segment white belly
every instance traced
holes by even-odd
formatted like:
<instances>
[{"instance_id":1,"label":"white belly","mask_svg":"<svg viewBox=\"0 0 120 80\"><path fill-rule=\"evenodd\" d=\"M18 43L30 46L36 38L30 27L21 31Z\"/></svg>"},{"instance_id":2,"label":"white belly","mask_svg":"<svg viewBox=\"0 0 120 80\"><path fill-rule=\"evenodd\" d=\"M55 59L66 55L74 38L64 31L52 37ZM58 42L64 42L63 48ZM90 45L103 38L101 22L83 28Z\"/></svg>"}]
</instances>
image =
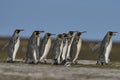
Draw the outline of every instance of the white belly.
<instances>
[{"instance_id":1,"label":"white belly","mask_svg":"<svg viewBox=\"0 0 120 80\"><path fill-rule=\"evenodd\" d=\"M49 38L44 50L44 52L41 58L40 59L41 62L44 58L45 60L47 56L51 47L51 38Z\"/></svg>"},{"instance_id":2,"label":"white belly","mask_svg":"<svg viewBox=\"0 0 120 80\"><path fill-rule=\"evenodd\" d=\"M68 46L68 41L66 40L65 46L63 48L62 59L65 60L66 58L66 54Z\"/></svg>"},{"instance_id":3,"label":"white belly","mask_svg":"<svg viewBox=\"0 0 120 80\"><path fill-rule=\"evenodd\" d=\"M112 39L111 39L109 44L107 48L106 49L105 58L105 62L108 63L109 61L109 56L111 51L112 45Z\"/></svg>"},{"instance_id":4,"label":"white belly","mask_svg":"<svg viewBox=\"0 0 120 80\"><path fill-rule=\"evenodd\" d=\"M14 47L13 57L13 61L15 61L16 54L20 45L20 39L19 37Z\"/></svg>"},{"instance_id":5,"label":"white belly","mask_svg":"<svg viewBox=\"0 0 120 80\"><path fill-rule=\"evenodd\" d=\"M37 37L37 46L41 45L40 44L40 37Z\"/></svg>"},{"instance_id":6,"label":"white belly","mask_svg":"<svg viewBox=\"0 0 120 80\"><path fill-rule=\"evenodd\" d=\"M60 53L57 60L59 65L61 62L60 58L63 50L63 42L62 40L60 47Z\"/></svg>"},{"instance_id":7,"label":"white belly","mask_svg":"<svg viewBox=\"0 0 120 80\"><path fill-rule=\"evenodd\" d=\"M81 49L82 41L80 38L77 45L77 50L75 54L76 54L74 59L73 60L73 64L77 59Z\"/></svg>"},{"instance_id":8,"label":"white belly","mask_svg":"<svg viewBox=\"0 0 120 80\"><path fill-rule=\"evenodd\" d=\"M70 51L72 43L74 38L73 37L69 46L68 45L67 56L66 56L69 60L70 56Z\"/></svg>"},{"instance_id":9,"label":"white belly","mask_svg":"<svg viewBox=\"0 0 120 80\"><path fill-rule=\"evenodd\" d=\"M35 62L36 64L37 62L37 55L35 50L34 49L33 54Z\"/></svg>"},{"instance_id":10,"label":"white belly","mask_svg":"<svg viewBox=\"0 0 120 80\"><path fill-rule=\"evenodd\" d=\"M68 46L67 54L66 58L71 58L69 57L70 55L71 44Z\"/></svg>"}]
</instances>

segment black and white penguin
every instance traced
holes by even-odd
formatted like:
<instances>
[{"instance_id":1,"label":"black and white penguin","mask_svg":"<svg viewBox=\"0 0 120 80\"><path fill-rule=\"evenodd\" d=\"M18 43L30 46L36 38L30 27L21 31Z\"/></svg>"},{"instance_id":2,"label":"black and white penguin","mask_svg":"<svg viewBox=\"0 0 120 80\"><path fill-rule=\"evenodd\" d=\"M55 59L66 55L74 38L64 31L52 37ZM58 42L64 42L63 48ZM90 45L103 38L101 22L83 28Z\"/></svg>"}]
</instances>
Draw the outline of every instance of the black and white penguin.
<instances>
[{"instance_id":1,"label":"black and white penguin","mask_svg":"<svg viewBox=\"0 0 120 80\"><path fill-rule=\"evenodd\" d=\"M39 44L37 43L40 43L40 39L39 34L43 33L45 31L34 31L29 39L27 48L27 52L26 55L25 62L29 64L34 64L38 63L39 57L39 46L38 48Z\"/></svg>"},{"instance_id":2,"label":"black and white penguin","mask_svg":"<svg viewBox=\"0 0 120 80\"><path fill-rule=\"evenodd\" d=\"M82 39L80 38L81 34L85 33L87 31L81 32L79 32L77 31L74 37L74 39L71 46L70 55L70 60L69 61L71 62L64 65L69 66L72 64L70 63L76 64L77 62L78 56L80 52L82 44Z\"/></svg>"},{"instance_id":3,"label":"black and white penguin","mask_svg":"<svg viewBox=\"0 0 120 80\"><path fill-rule=\"evenodd\" d=\"M65 33L63 33L63 43L61 56L61 64L65 64L66 63L66 59L68 46L68 39L67 41L68 35Z\"/></svg>"},{"instance_id":4,"label":"black and white penguin","mask_svg":"<svg viewBox=\"0 0 120 80\"><path fill-rule=\"evenodd\" d=\"M56 34L46 33L43 39L42 40L39 51L41 52L39 52L40 54L40 60L39 61L43 63L46 63L47 57L48 54L51 48L51 43L52 45L51 39L51 35L55 35Z\"/></svg>"},{"instance_id":5,"label":"black and white penguin","mask_svg":"<svg viewBox=\"0 0 120 80\"><path fill-rule=\"evenodd\" d=\"M105 36L100 45L100 54L98 59L97 64L104 65L104 64L108 64L110 60L109 56L112 48L112 36L114 36L117 32L108 31Z\"/></svg>"},{"instance_id":6,"label":"black and white penguin","mask_svg":"<svg viewBox=\"0 0 120 80\"><path fill-rule=\"evenodd\" d=\"M63 39L63 35L62 34L58 34L53 46L53 63L51 64L60 64L61 62L60 58L62 57L60 57L62 52L61 48L63 40L61 39Z\"/></svg>"},{"instance_id":7,"label":"black and white penguin","mask_svg":"<svg viewBox=\"0 0 120 80\"><path fill-rule=\"evenodd\" d=\"M20 44L20 39L19 34L21 31L25 31L21 29L16 29L13 34L11 38L10 39L7 44L4 45L2 49L6 48L8 45L8 55L7 62L15 62L16 55L18 51Z\"/></svg>"},{"instance_id":8,"label":"black and white penguin","mask_svg":"<svg viewBox=\"0 0 120 80\"><path fill-rule=\"evenodd\" d=\"M70 59L70 54L71 46L73 42L74 36L73 35L75 31L69 31L68 34L68 39L67 37L68 42L68 46L66 58L66 61Z\"/></svg>"}]
</instances>

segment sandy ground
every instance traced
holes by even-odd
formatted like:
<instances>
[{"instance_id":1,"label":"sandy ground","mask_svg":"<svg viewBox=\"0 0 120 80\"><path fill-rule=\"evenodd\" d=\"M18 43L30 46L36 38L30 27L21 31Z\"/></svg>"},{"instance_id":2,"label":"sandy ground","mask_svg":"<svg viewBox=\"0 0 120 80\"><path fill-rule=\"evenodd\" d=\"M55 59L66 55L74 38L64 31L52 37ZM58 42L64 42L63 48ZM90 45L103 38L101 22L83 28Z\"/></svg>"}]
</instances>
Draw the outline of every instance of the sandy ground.
<instances>
[{"instance_id":1,"label":"sandy ground","mask_svg":"<svg viewBox=\"0 0 120 80\"><path fill-rule=\"evenodd\" d=\"M21 62L17 63L7 63L1 62L0 65L0 80L120 80L120 64L118 63L113 64L112 66L114 65L118 66L114 68L115 67L109 68L109 66L101 68L103 66L94 66L96 62L97 61L80 60L78 65L74 65L70 67L66 67L62 65L58 65L44 64L35 64L37 65L31 64L26 64Z\"/></svg>"}]
</instances>

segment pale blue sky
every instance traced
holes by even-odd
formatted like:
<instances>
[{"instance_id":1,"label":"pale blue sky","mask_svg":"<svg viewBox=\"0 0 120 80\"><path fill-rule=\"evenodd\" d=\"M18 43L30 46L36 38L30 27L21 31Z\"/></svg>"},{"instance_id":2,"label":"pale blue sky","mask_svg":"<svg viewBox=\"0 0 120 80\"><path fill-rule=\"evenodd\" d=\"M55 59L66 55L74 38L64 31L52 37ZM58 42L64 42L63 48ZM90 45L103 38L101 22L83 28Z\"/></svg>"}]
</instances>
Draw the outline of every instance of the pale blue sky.
<instances>
[{"instance_id":1,"label":"pale blue sky","mask_svg":"<svg viewBox=\"0 0 120 80\"><path fill-rule=\"evenodd\" d=\"M26 37L30 37L31 33L35 30L44 30L47 32L49 32L57 34L67 32L70 30L76 30L83 31L87 31L87 33L81 36L84 39L90 39L95 40L93 39L102 40L107 31L115 31L119 32L113 39L114 40L120 41L120 4L120 0L0 0L0 36L11 36L15 28L25 29L25 31L21 33L20 32L20 36Z\"/></svg>"}]
</instances>

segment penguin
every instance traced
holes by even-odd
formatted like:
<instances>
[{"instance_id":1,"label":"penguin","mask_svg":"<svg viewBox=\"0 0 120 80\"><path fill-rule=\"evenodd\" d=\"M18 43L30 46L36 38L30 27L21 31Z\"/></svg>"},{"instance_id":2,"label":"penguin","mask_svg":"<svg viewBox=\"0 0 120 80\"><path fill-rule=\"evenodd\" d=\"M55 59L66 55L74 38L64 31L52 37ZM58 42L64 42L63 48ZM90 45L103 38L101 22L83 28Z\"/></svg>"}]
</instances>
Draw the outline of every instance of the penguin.
<instances>
[{"instance_id":1,"label":"penguin","mask_svg":"<svg viewBox=\"0 0 120 80\"><path fill-rule=\"evenodd\" d=\"M40 51L39 54L40 52L40 57L39 61L42 63L46 63L48 53L49 53L51 46L52 42L51 41L51 36L56 34L46 33L43 39L42 40L39 50Z\"/></svg>"},{"instance_id":2,"label":"penguin","mask_svg":"<svg viewBox=\"0 0 120 80\"><path fill-rule=\"evenodd\" d=\"M76 64L77 62L78 56L80 52L82 44L82 39L79 37L84 33L86 33L86 31L82 32L79 32L77 31L74 37L74 39L71 46L70 55L70 59L68 64L64 64L67 66L70 66L72 64L70 63Z\"/></svg>"},{"instance_id":3,"label":"penguin","mask_svg":"<svg viewBox=\"0 0 120 80\"><path fill-rule=\"evenodd\" d=\"M60 60L62 60L61 63L61 64L65 64L66 62L66 58L68 46L68 39L67 41L68 35L65 33L63 33L63 43L61 56L62 59Z\"/></svg>"},{"instance_id":4,"label":"penguin","mask_svg":"<svg viewBox=\"0 0 120 80\"><path fill-rule=\"evenodd\" d=\"M70 52L72 43L74 38L73 35L75 31L69 31L68 34L68 39L67 37L68 42L68 46L66 58L66 61L70 59Z\"/></svg>"},{"instance_id":5,"label":"penguin","mask_svg":"<svg viewBox=\"0 0 120 80\"><path fill-rule=\"evenodd\" d=\"M53 63L51 64L57 64L55 65L60 64L60 57L62 50L61 51L62 43L63 39L62 41L63 37L63 35L62 34L58 34L54 43L53 48Z\"/></svg>"},{"instance_id":6,"label":"penguin","mask_svg":"<svg viewBox=\"0 0 120 80\"><path fill-rule=\"evenodd\" d=\"M16 55L18 51L20 44L20 39L19 34L21 31L25 31L22 29L16 29L13 34L9 41L4 47L4 48L8 46L8 57L6 61L9 62L15 62Z\"/></svg>"},{"instance_id":7,"label":"penguin","mask_svg":"<svg viewBox=\"0 0 120 80\"><path fill-rule=\"evenodd\" d=\"M107 64L110 62L110 58L109 57L112 47L112 36L114 36L117 32L108 31L105 36L101 43L100 48L100 53L97 63L98 64L102 65Z\"/></svg>"},{"instance_id":8,"label":"penguin","mask_svg":"<svg viewBox=\"0 0 120 80\"><path fill-rule=\"evenodd\" d=\"M26 58L25 57L25 62L29 64L34 64L38 63L39 57L39 49L40 39L39 34L43 33L45 31L34 31L29 39L27 47Z\"/></svg>"},{"instance_id":9,"label":"penguin","mask_svg":"<svg viewBox=\"0 0 120 80\"><path fill-rule=\"evenodd\" d=\"M57 59L59 66L62 62L62 55L61 57L63 50L63 42L64 36L65 35L61 34L62 38L60 45L60 53Z\"/></svg>"}]
</instances>

